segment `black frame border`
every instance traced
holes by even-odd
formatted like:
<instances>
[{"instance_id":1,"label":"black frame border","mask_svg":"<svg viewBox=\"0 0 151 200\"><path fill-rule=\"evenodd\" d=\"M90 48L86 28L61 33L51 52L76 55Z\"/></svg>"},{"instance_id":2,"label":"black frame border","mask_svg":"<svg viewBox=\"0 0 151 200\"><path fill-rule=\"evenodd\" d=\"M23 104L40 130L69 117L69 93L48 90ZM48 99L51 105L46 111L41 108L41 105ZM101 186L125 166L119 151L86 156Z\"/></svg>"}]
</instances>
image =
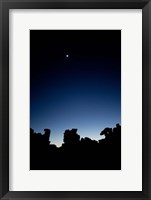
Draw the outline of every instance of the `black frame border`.
<instances>
[{"instance_id":1,"label":"black frame border","mask_svg":"<svg viewBox=\"0 0 151 200\"><path fill-rule=\"evenodd\" d=\"M109 200L117 198L128 200L138 200L136 199L143 200L151 199L151 129L151 125L150 121L151 113L151 67L150 69L151 59L150 53L151 45L151 0L0 0L0 70L0 198L3 199L25 199L23 200L30 199L57 199L55 200L70 198L70 199L81 200L86 198L93 199L97 198ZM91 191L88 192L84 191L48 191L44 192L38 191L23 191L19 192L15 191L9 191L9 9L142 9L142 57L142 78L143 82L142 89L142 122L143 128L142 132L143 154L143 179L142 183L143 189L142 191L114 191L116 192L108 191L110 192L98 191L97 192Z\"/></svg>"}]
</instances>

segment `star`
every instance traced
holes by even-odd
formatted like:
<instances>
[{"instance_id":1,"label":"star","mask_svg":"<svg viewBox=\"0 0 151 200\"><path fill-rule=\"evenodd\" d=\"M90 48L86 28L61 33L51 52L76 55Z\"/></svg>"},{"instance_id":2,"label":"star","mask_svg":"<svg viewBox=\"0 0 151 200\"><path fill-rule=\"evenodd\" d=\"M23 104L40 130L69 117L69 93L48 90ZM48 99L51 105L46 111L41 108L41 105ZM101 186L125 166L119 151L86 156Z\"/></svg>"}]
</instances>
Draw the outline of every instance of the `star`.
<instances>
[{"instance_id":1,"label":"star","mask_svg":"<svg viewBox=\"0 0 151 200\"><path fill-rule=\"evenodd\" d=\"M69 54L66 54L66 58L70 57L69 56Z\"/></svg>"}]
</instances>

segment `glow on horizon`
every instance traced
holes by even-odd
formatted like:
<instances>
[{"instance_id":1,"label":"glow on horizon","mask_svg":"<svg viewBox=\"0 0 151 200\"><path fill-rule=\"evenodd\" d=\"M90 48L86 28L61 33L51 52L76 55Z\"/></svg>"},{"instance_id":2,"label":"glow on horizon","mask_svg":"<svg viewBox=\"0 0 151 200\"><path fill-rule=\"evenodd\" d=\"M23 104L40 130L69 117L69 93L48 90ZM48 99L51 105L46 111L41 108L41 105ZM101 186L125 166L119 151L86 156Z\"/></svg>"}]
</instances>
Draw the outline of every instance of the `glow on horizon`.
<instances>
[{"instance_id":1,"label":"glow on horizon","mask_svg":"<svg viewBox=\"0 0 151 200\"><path fill-rule=\"evenodd\" d=\"M116 125L116 123L115 124L108 126L103 127L103 126L100 128L98 128L94 130L93 129L88 131L87 132L84 128L80 128L76 131L78 132L76 133L80 135L80 139L83 138L87 137L93 140L97 140L96 141L106 138L105 137L100 135L101 131L105 128L107 127L114 128ZM76 128L77 127L73 127L69 126L71 127L64 129L59 130L61 129L55 130L57 129L52 129L47 126L47 128L51 130L50 137L50 139L51 143L49 144L53 144L57 146L58 147L60 147L63 143L63 139L65 130L69 129L70 131L72 128ZM34 130L36 133L40 133L43 134L44 133L44 129L40 129L42 128L38 129L34 129ZM120 122L116 122L119 123L121 124ZM62 134L62 138L61 136Z\"/></svg>"}]
</instances>

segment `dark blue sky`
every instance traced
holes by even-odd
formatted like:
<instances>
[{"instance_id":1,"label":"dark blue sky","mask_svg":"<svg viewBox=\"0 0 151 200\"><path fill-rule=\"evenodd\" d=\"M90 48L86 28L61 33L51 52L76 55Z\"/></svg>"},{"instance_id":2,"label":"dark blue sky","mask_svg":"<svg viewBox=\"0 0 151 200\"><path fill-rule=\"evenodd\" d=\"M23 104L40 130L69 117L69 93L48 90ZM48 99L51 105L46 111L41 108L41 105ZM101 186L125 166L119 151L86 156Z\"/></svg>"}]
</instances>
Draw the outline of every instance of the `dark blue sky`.
<instances>
[{"instance_id":1,"label":"dark blue sky","mask_svg":"<svg viewBox=\"0 0 151 200\"><path fill-rule=\"evenodd\" d=\"M37 132L43 133L44 128L51 128L51 142L59 146L63 140L63 132L67 129L77 128L81 137L89 137L96 140L100 139L99 133L106 127L114 127L116 123L121 123L121 31L119 30L65 30L31 30L30 33L30 127L34 129Z\"/></svg>"}]
</instances>

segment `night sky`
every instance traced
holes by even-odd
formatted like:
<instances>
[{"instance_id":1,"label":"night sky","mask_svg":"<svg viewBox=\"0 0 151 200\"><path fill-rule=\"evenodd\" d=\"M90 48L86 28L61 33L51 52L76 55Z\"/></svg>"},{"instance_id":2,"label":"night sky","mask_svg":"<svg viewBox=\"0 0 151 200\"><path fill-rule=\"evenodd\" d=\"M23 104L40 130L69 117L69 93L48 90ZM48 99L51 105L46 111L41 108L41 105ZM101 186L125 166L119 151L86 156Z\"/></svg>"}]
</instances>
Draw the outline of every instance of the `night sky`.
<instances>
[{"instance_id":1,"label":"night sky","mask_svg":"<svg viewBox=\"0 0 151 200\"><path fill-rule=\"evenodd\" d=\"M31 30L30 33L30 127L34 129L37 132L43 133L44 128L51 128L51 134L50 139L53 144L60 146L63 141L63 134L66 129L78 128L78 134L82 137L89 137L97 140L101 138L99 134L106 127L114 127L117 123L121 123L121 30Z\"/></svg>"}]
</instances>

